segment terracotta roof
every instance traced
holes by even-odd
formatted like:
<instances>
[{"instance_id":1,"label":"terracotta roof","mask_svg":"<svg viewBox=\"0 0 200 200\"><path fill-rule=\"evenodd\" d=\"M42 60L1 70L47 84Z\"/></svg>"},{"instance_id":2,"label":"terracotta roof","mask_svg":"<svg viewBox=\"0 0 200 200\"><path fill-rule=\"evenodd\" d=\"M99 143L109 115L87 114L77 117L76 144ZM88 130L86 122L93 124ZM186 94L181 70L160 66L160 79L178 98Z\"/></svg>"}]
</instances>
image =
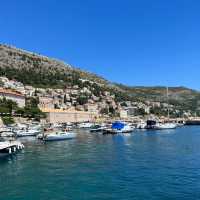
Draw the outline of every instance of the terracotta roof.
<instances>
[{"instance_id":1,"label":"terracotta roof","mask_svg":"<svg viewBox=\"0 0 200 200\"><path fill-rule=\"evenodd\" d=\"M6 95L6 94L9 95L13 95L23 97L25 96L19 92L15 91L10 89L0 88L0 93L2 93Z\"/></svg>"}]
</instances>

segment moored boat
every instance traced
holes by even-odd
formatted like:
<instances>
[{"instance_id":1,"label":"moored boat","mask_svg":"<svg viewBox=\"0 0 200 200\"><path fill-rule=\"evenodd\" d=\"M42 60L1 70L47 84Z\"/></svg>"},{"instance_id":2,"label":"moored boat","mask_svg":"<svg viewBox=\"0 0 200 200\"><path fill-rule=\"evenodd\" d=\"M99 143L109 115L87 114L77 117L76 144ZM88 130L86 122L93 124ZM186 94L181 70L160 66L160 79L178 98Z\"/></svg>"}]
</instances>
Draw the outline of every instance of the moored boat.
<instances>
[{"instance_id":1,"label":"moored boat","mask_svg":"<svg viewBox=\"0 0 200 200\"><path fill-rule=\"evenodd\" d=\"M15 153L16 153L24 148L24 146L21 142L17 141L7 141L1 140L0 143L0 157L2 157L14 154Z\"/></svg>"},{"instance_id":2,"label":"moored boat","mask_svg":"<svg viewBox=\"0 0 200 200\"><path fill-rule=\"evenodd\" d=\"M101 132L107 128L104 126L99 125L95 125L91 127L90 132Z\"/></svg>"},{"instance_id":3,"label":"moored boat","mask_svg":"<svg viewBox=\"0 0 200 200\"><path fill-rule=\"evenodd\" d=\"M39 130L35 130L29 129L31 130L19 130L15 132L17 137L21 137L34 136L38 135L41 131Z\"/></svg>"},{"instance_id":4,"label":"moored boat","mask_svg":"<svg viewBox=\"0 0 200 200\"><path fill-rule=\"evenodd\" d=\"M173 129L177 128L177 124L173 123L160 123L155 120L147 120L147 123L145 128L148 130L160 130Z\"/></svg>"},{"instance_id":5,"label":"moored boat","mask_svg":"<svg viewBox=\"0 0 200 200\"><path fill-rule=\"evenodd\" d=\"M92 127L93 125L94 124L88 122L86 123L82 123L78 125L78 128L88 129Z\"/></svg>"},{"instance_id":6,"label":"moored boat","mask_svg":"<svg viewBox=\"0 0 200 200\"><path fill-rule=\"evenodd\" d=\"M52 141L65 140L72 139L76 137L76 133L73 132L59 131L57 132L56 132L49 134L45 135L43 138L44 141Z\"/></svg>"},{"instance_id":7,"label":"moored boat","mask_svg":"<svg viewBox=\"0 0 200 200\"><path fill-rule=\"evenodd\" d=\"M127 124L122 122L114 122L111 127L112 128L106 129L103 131L103 134L112 134L125 133L129 133L133 132L134 128Z\"/></svg>"}]
</instances>

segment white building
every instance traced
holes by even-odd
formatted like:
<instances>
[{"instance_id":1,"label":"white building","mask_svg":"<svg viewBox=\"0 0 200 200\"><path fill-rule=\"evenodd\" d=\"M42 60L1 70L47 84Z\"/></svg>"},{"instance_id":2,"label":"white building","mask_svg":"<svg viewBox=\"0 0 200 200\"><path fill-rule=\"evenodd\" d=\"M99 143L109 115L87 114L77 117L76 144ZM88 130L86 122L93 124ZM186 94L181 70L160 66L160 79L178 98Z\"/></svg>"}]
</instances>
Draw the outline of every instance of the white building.
<instances>
[{"instance_id":1,"label":"white building","mask_svg":"<svg viewBox=\"0 0 200 200\"><path fill-rule=\"evenodd\" d=\"M120 110L120 114L119 112L120 116L120 118L124 118L122 119L127 118L128 118L128 112L125 110Z\"/></svg>"}]
</instances>

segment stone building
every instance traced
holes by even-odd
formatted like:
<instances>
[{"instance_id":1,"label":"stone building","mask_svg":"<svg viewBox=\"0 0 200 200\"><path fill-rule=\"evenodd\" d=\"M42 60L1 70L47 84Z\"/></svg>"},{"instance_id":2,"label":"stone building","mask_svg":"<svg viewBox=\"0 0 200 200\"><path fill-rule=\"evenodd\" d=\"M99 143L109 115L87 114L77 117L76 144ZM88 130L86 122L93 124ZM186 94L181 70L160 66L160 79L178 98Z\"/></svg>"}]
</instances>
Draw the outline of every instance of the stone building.
<instances>
[{"instance_id":1,"label":"stone building","mask_svg":"<svg viewBox=\"0 0 200 200\"><path fill-rule=\"evenodd\" d=\"M42 111L46 113L47 117L47 122L52 123L58 123L75 122L79 122L94 121L98 116L94 113L91 112L77 111L64 110L58 109L42 109Z\"/></svg>"},{"instance_id":2,"label":"stone building","mask_svg":"<svg viewBox=\"0 0 200 200\"><path fill-rule=\"evenodd\" d=\"M39 102L38 107L41 109L53 109L54 107L54 105L53 98L49 97L39 97Z\"/></svg>"}]
</instances>

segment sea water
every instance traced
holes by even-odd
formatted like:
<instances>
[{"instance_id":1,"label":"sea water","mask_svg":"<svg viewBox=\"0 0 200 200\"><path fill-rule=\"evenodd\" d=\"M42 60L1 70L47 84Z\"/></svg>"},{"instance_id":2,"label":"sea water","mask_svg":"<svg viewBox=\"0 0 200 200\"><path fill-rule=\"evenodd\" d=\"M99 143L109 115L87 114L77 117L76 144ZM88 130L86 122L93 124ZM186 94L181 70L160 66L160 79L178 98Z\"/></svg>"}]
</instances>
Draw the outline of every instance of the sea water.
<instances>
[{"instance_id":1,"label":"sea water","mask_svg":"<svg viewBox=\"0 0 200 200\"><path fill-rule=\"evenodd\" d=\"M77 139L72 140L44 143L34 138L28 138L20 139L25 146L24 151L14 156L5 158L0 160L0 200L180 200L193 200L200 199L200 127L181 127L175 130L151 131L135 131L131 134L123 135L104 135L97 133L90 133L86 131L79 131Z\"/></svg>"}]
</instances>

